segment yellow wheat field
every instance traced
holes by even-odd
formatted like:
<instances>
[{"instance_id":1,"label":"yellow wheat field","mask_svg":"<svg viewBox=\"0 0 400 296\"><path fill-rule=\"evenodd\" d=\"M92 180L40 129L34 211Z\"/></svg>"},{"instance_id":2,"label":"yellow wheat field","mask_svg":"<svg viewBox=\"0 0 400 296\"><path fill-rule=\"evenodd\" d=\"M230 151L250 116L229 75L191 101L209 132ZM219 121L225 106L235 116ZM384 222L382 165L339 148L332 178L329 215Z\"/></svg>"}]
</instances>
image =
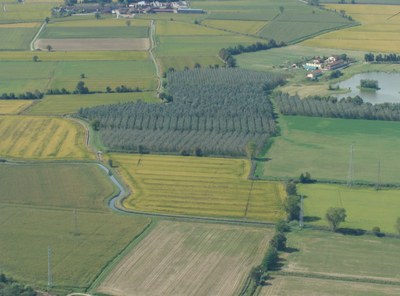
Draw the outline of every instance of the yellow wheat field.
<instances>
[{"instance_id":1,"label":"yellow wheat field","mask_svg":"<svg viewBox=\"0 0 400 296\"><path fill-rule=\"evenodd\" d=\"M0 115L5 115L16 114L28 107L28 106L32 104L32 101L28 100L0 100Z\"/></svg>"},{"instance_id":2,"label":"yellow wheat field","mask_svg":"<svg viewBox=\"0 0 400 296\"><path fill-rule=\"evenodd\" d=\"M347 14L362 25L338 31L328 33L306 41L301 44L309 46L343 49L382 52L400 52L400 35L399 31L400 21L400 6L392 5L341 5L329 5L326 7L339 11L343 10Z\"/></svg>"},{"instance_id":3,"label":"yellow wheat field","mask_svg":"<svg viewBox=\"0 0 400 296\"><path fill-rule=\"evenodd\" d=\"M84 159L93 157L85 145L85 130L80 124L68 119L45 117L21 116L0 116L0 157L5 158L44 159Z\"/></svg>"},{"instance_id":4,"label":"yellow wheat field","mask_svg":"<svg viewBox=\"0 0 400 296\"><path fill-rule=\"evenodd\" d=\"M244 159L233 159L148 155L113 154L112 158L118 164L120 173L134 193L123 203L127 208L147 212L154 212L189 215L240 218L255 220L274 221L284 216L281 208L281 202L286 197L283 184L278 182L258 181L252 181L247 179L250 167L249 162Z\"/></svg>"}]
</instances>

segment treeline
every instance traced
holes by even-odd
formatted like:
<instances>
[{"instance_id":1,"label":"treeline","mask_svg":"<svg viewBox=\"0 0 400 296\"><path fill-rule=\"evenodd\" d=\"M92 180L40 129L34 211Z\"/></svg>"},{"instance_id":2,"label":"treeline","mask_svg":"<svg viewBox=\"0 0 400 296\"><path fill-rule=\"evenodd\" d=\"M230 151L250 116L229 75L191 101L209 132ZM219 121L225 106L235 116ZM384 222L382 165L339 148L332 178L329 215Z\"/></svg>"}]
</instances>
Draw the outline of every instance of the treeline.
<instances>
[{"instance_id":1,"label":"treeline","mask_svg":"<svg viewBox=\"0 0 400 296\"><path fill-rule=\"evenodd\" d=\"M21 94L9 93L4 93L0 95L0 100L33 100L42 99L44 95L45 94L41 92L37 90L33 92L26 92Z\"/></svg>"},{"instance_id":2,"label":"treeline","mask_svg":"<svg viewBox=\"0 0 400 296\"><path fill-rule=\"evenodd\" d=\"M367 62L386 63L400 63L400 55L395 54L397 53L383 54L379 54L375 55L372 53L366 53L364 56L364 60Z\"/></svg>"},{"instance_id":3,"label":"treeline","mask_svg":"<svg viewBox=\"0 0 400 296\"><path fill-rule=\"evenodd\" d=\"M287 115L297 115L317 117L345 118L350 119L384 120L391 121L400 121L400 103L391 103L373 104L364 102L362 98L358 96L339 99L329 96L312 96L301 99L298 95L291 96L287 93L277 92L275 98L277 106L282 114Z\"/></svg>"},{"instance_id":4,"label":"treeline","mask_svg":"<svg viewBox=\"0 0 400 296\"><path fill-rule=\"evenodd\" d=\"M100 133L103 143L112 150L136 152L142 153L149 152L160 152L179 153L185 155L245 155L247 142L254 141L258 147L262 147L268 137L276 133L275 121L272 104L266 97L263 87L265 83L277 85L282 82L283 78L276 74L228 68L218 69L200 69L168 73L166 90L169 97L168 103L160 104L152 104L141 102L129 103L81 109L78 115L96 123Z\"/></svg>"},{"instance_id":5,"label":"treeline","mask_svg":"<svg viewBox=\"0 0 400 296\"><path fill-rule=\"evenodd\" d=\"M6 277L2 272L0 275L0 295L3 296L17 296L15 295L24 296L36 296L37 294L31 287L20 284L12 279L13 278Z\"/></svg>"},{"instance_id":6,"label":"treeline","mask_svg":"<svg viewBox=\"0 0 400 296\"><path fill-rule=\"evenodd\" d=\"M50 89L46 91L47 96L48 95L59 95L80 94L84 94L105 93L123 93L138 92L142 92L142 90L138 87L133 88L125 86L125 85L118 86L113 90L111 87L107 86L105 90L106 91L90 91L83 81L79 81L75 89L76 90L70 91L64 88L58 89L59 88L54 89Z\"/></svg>"},{"instance_id":7,"label":"treeline","mask_svg":"<svg viewBox=\"0 0 400 296\"><path fill-rule=\"evenodd\" d=\"M242 44L233 47L223 48L219 51L219 57L223 60L224 60L227 66L230 67L236 67L236 59L232 56L237 55L243 53L254 52L263 50L267 50L273 48L285 46L285 45L284 41L278 44L274 39L270 39L268 43L264 43L258 42L255 43L247 46L241 45Z\"/></svg>"}]
</instances>

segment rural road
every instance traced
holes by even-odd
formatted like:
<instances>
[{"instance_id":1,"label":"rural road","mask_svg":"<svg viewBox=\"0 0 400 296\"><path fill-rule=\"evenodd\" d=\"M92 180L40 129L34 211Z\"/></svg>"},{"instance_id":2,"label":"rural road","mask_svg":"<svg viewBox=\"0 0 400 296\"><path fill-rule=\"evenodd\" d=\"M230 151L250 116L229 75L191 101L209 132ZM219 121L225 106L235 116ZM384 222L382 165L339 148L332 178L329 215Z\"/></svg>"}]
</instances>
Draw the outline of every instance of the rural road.
<instances>
[{"instance_id":1,"label":"rural road","mask_svg":"<svg viewBox=\"0 0 400 296\"><path fill-rule=\"evenodd\" d=\"M36 49L34 44L36 41L41 32L44 28L46 24L46 22L43 22L43 23L38 31L34 37L30 44L30 49L31 51L35 51Z\"/></svg>"},{"instance_id":2,"label":"rural road","mask_svg":"<svg viewBox=\"0 0 400 296\"><path fill-rule=\"evenodd\" d=\"M156 47L156 42L154 38L155 32L155 25L154 20L151 20L150 31L150 44L149 53L152 60L155 66L156 70L157 80L158 80L157 93L158 94L161 92L162 82L161 72L160 67L154 55L153 51Z\"/></svg>"}]
</instances>

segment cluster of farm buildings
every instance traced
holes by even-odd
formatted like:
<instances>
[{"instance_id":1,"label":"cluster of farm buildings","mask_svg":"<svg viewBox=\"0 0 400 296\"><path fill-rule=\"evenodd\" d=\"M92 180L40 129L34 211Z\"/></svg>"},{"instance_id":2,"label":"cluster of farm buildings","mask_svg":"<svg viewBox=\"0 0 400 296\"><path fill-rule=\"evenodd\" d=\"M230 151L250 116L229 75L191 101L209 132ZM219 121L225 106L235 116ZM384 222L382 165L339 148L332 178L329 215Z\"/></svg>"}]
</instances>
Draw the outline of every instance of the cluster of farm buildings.
<instances>
[{"instance_id":1,"label":"cluster of farm buildings","mask_svg":"<svg viewBox=\"0 0 400 296\"><path fill-rule=\"evenodd\" d=\"M85 13L90 13L115 14L119 17L132 17L136 14L143 13L175 13L198 14L207 13L202 9L194 9L189 7L187 1L171 2L166 2L166 3L155 1L151 2L142 1L128 5L112 3L101 5L97 3L83 3L72 5L53 8L53 15L68 15Z\"/></svg>"},{"instance_id":2,"label":"cluster of farm buildings","mask_svg":"<svg viewBox=\"0 0 400 296\"><path fill-rule=\"evenodd\" d=\"M337 70L338 69L347 67L349 64L348 60L343 58L339 56L331 56L325 59L318 57L316 57L312 60L304 64L303 63L303 68L308 71L306 77L313 80L318 79L318 77L322 76L324 72L329 71Z\"/></svg>"}]
</instances>

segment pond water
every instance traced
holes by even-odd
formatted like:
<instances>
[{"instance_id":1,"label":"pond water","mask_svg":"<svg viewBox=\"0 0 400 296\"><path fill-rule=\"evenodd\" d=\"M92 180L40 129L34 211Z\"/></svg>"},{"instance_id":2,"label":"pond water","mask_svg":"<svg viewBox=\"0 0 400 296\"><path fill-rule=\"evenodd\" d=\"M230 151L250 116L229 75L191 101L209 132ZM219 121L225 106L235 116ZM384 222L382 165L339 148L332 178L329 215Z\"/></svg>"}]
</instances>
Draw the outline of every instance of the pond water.
<instances>
[{"instance_id":1,"label":"pond water","mask_svg":"<svg viewBox=\"0 0 400 296\"><path fill-rule=\"evenodd\" d=\"M342 89L350 89L350 92L343 94L334 95L339 98L350 96L354 96L358 95L363 98L364 102L369 102L374 104L379 103L383 103L387 102L394 103L400 103L400 73L371 72L367 73L357 74L347 80L341 82L337 84ZM380 89L376 91L363 91L358 88L362 79L368 79L377 80L379 84Z\"/></svg>"}]
</instances>

